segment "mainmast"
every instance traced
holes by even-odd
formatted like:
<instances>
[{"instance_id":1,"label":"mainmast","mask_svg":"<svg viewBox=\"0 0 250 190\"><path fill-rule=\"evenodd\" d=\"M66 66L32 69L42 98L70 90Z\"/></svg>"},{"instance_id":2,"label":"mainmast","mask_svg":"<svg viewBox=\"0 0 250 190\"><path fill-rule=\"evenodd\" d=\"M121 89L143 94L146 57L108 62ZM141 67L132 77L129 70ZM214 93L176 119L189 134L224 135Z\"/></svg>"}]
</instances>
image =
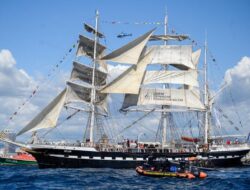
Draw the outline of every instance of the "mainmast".
<instances>
[{"instance_id":1,"label":"mainmast","mask_svg":"<svg viewBox=\"0 0 250 190\"><path fill-rule=\"evenodd\" d=\"M209 125L209 114L210 110L209 105L208 94L207 73L207 37L205 37L205 43L204 60L204 104L206 109L205 113L204 134L204 144L208 144Z\"/></svg>"},{"instance_id":2,"label":"mainmast","mask_svg":"<svg viewBox=\"0 0 250 190\"><path fill-rule=\"evenodd\" d=\"M170 113L162 112L161 115L161 119L160 124L162 128L162 147L163 149L165 144L166 146L167 140L167 126L169 122L167 121L169 121L169 117L167 117L171 114ZM168 19L167 12L166 10L164 21L164 33L166 37L168 30ZM163 69L166 70L167 70L167 65L163 65ZM167 84L164 84L163 87L165 89L167 88ZM167 45L167 41L164 41L164 45ZM162 106L162 110L163 109L168 106Z\"/></svg>"},{"instance_id":3,"label":"mainmast","mask_svg":"<svg viewBox=\"0 0 250 190\"><path fill-rule=\"evenodd\" d=\"M95 122L95 105L94 105L96 97L95 84L95 75L96 61L96 57L97 41L98 24L99 13L97 9L96 11L96 17L95 22L96 20L95 27L95 31L96 31L94 35L95 35L94 40L94 47L93 64L93 68L92 81L91 98L91 111L90 128L90 143L93 144L93 134Z\"/></svg>"}]
</instances>

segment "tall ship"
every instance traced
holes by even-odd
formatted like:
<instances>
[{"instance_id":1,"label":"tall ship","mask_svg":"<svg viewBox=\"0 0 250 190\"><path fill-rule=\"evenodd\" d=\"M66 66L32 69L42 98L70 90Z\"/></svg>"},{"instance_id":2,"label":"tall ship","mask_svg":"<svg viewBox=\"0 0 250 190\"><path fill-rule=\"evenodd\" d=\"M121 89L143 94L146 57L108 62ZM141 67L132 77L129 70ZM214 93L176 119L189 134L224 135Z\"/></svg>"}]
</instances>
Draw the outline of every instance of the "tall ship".
<instances>
[{"instance_id":1,"label":"tall ship","mask_svg":"<svg viewBox=\"0 0 250 190\"><path fill-rule=\"evenodd\" d=\"M201 53L201 49L194 50L193 44L185 46L182 42L190 38L186 35L168 33L166 16L164 34L160 35L155 34L156 29L151 30L116 50L106 54L106 47L99 42L105 36L98 29L99 14L97 10L96 15L95 28L88 24L84 24L86 31L91 34L93 39L80 34L76 51L76 56L71 73L70 78L66 83L66 87L32 120L16 135L33 132L35 137L37 131L44 129L59 127L57 123L61 110L65 108L74 110L73 114L69 115L66 119L74 119L74 115L80 112L87 113L86 131L82 140L75 143L59 142L49 142L36 139L31 143L26 144L12 141L2 137L3 141L17 145L36 158L39 168L80 168L84 167L97 168L134 168L148 160L148 156L153 156L155 162L159 162L163 159L174 160L187 159L191 157L197 157L202 165L208 167L228 167L242 165L241 160L250 150L249 146L246 142L228 143L224 142L222 137L211 137L211 130L213 123L211 117L214 98L210 95L207 82L207 66L206 59L207 47L205 42L204 55L204 71L200 73L198 66ZM139 133L136 140L123 139L119 141L119 134L114 142L103 130L103 120L109 116L107 104L115 102L112 97L118 94L123 97L120 109L115 111L134 114L142 113L138 119L127 126L124 130L147 118L152 119L152 114L159 114L159 124L155 140L150 142L139 140L143 133ZM176 114L180 119L189 118L190 129L196 125L200 127L199 137L184 135L177 137L175 128ZM107 66L110 62L129 65L127 69L111 80L107 80L110 74ZM199 81L199 74L204 78L204 87L202 91ZM89 60L90 64L82 64L79 57L84 57ZM184 128L185 122L178 122L179 128Z\"/></svg>"}]
</instances>

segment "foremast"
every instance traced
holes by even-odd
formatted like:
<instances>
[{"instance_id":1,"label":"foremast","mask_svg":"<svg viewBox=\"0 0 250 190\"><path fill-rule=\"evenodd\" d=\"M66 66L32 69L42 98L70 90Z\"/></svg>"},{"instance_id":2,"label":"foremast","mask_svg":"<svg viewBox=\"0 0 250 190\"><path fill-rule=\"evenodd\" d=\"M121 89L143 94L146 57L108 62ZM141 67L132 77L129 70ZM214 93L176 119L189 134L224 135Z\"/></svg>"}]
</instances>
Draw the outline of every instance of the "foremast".
<instances>
[{"instance_id":1,"label":"foremast","mask_svg":"<svg viewBox=\"0 0 250 190\"><path fill-rule=\"evenodd\" d=\"M99 14L98 10L96 10L95 27L94 40L94 48L93 63L92 80L91 98L91 102L90 100L91 106L91 111L90 128L90 144L93 144L94 141L93 136L94 138L93 131L94 133L95 119L95 101L96 97L95 82L95 76L96 60L96 56L97 40L98 24Z\"/></svg>"},{"instance_id":2,"label":"foremast","mask_svg":"<svg viewBox=\"0 0 250 190\"><path fill-rule=\"evenodd\" d=\"M162 129L162 135L161 139L162 143L162 147L163 149L167 142L167 129L170 123L170 118L168 117L171 117L171 113L167 112L162 112L161 115L160 124L159 122L159 127L163 128ZM166 13L164 20L164 35L166 36L168 32L168 21L167 10ZM167 70L167 65L164 65L162 66L163 70ZM163 88L165 89L169 86L167 84L163 84ZM169 108L169 106L164 106L163 104L162 108L164 111L164 108ZM164 41L164 45L167 45L167 41Z\"/></svg>"},{"instance_id":3,"label":"foremast","mask_svg":"<svg viewBox=\"0 0 250 190\"><path fill-rule=\"evenodd\" d=\"M100 87L106 85L107 71L106 63L98 59L103 56L106 47L99 43L98 42L98 38L104 38L104 35L98 32L98 20L99 14L96 10L96 20L95 28L85 23L84 22L84 27L88 33L94 33L94 40L80 34L79 37L76 53L76 58L81 57L89 58L92 62L88 64L84 64L77 61L73 61L73 67L71 73L70 79L66 83L66 88L53 100L49 104L29 123L17 134L20 135L26 132L31 131L35 131L41 129L57 127L57 122L61 111L63 107L68 108L75 110L76 111L72 114L65 119L70 119L74 115L80 111L85 112L89 114L89 122L87 122L87 127L86 131L89 130L89 139L84 139L92 146L94 143L94 130L96 123L96 115L106 116L108 114L107 105L107 94L100 93Z\"/></svg>"},{"instance_id":4,"label":"foremast","mask_svg":"<svg viewBox=\"0 0 250 190\"><path fill-rule=\"evenodd\" d=\"M204 100L205 110L204 127L204 144L207 145L208 145L209 141L208 143L209 138L210 128L211 121L210 123L211 109L209 99L208 83L207 76L207 36L205 36L204 51Z\"/></svg>"}]
</instances>

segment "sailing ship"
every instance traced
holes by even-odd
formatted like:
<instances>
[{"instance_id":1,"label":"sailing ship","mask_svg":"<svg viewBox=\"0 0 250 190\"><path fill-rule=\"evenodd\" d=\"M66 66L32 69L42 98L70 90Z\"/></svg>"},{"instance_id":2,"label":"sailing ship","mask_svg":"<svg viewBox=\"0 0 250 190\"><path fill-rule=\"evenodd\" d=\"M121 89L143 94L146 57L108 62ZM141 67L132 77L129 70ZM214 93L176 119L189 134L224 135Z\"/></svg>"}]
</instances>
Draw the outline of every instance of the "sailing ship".
<instances>
[{"instance_id":1,"label":"sailing ship","mask_svg":"<svg viewBox=\"0 0 250 190\"><path fill-rule=\"evenodd\" d=\"M105 54L106 47L98 41L105 36L98 29L99 12L96 12L96 22L95 27L85 24L85 29L94 35L94 39L80 35L76 56L84 56L92 60L92 67L74 60L70 80L66 82L67 87L26 126L17 135L28 132L57 126L57 121L62 108L74 109L78 112L83 111L89 113L86 130L88 134L84 141L73 144L61 143L41 143L25 144L11 141L7 139L1 139L7 142L12 143L18 146L35 157L40 168L56 168L60 167L71 168L89 167L100 168L106 167L111 168L134 168L145 162L149 156L153 156L156 163L162 159L174 160L187 159L191 157L199 157L207 167L220 167L241 165L241 159L249 150L249 146L245 143L234 145L223 145L213 144L209 134L211 123L211 103L209 99L205 60L205 90L203 103L200 96L198 77L198 64L202 49L194 50L192 45L174 45L167 43L171 41L175 42L189 39L187 35L167 34L167 27L165 29L164 35L154 35L155 28L109 54ZM161 114L160 125L161 142L139 142L133 142L127 141L121 144L110 143L108 137L104 134L97 140L94 133L95 129L101 126L101 118L107 116L108 95L117 94L125 95L120 111L127 112L144 112L146 117L153 112ZM169 142L166 137L174 113L202 113L203 117L204 137L200 139L183 138L193 142L188 144ZM131 65L111 82L107 82L108 73L107 66L107 61ZM156 70L148 69L149 65L161 65L161 69ZM150 45L151 42L164 41L164 45ZM164 26L168 25L166 16ZM81 103L81 107L75 105ZM205 57L207 51L205 47Z\"/></svg>"}]
</instances>

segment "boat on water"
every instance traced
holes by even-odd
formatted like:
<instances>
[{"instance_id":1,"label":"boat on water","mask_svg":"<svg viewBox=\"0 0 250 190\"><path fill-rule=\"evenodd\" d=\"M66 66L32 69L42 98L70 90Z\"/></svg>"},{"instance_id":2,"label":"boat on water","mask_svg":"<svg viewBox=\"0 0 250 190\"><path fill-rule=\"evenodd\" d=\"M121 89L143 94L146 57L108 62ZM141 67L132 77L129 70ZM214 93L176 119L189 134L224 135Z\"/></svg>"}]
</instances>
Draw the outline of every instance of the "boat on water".
<instances>
[{"instance_id":1,"label":"boat on water","mask_svg":"<svg viewBox=\"0 0 250 190\"><path fill-rule=\"evenodd\" d=\"M39 168L80 168L84 167L97 168L135 168L142 165L152 154L155 158L155 162L160 162L162 158L172 161L176 161L198 156L205 167L229 167L242 165L241 159L250 151L249 145L245 142L234 144L217 144L210 136L212 104L213 98L209 95L206 72L207 68L206 59L207 46L205 45L204 84L204 101L201 100L198 77L198 66L201 49L194 50L193 45L173 44L167 42L172 41L177 43L189 39L188 35L167 34L167 16L165 20L165 33L161 35L154 35L155 29L151 30L111 53L105 54L106 47L99 42L105 36L98 29L99 14L97 11L95 28L85 23L85 28L94 38L89 38L80 34L75 57L84 57L90 59L90 65L82 64L77 60L73 61L73 68L71 72L70 80L66 82L66 88L20 131L18 135L33 131L56 127L58 118L63 108L74 110L73 114L67 116L66 120L71 119L79 112L87 113L86 131L83 141L74 143L43 141L42 140L27 144L11 141L1 136L1 140L18 146L34 157L37 161ZM112 94L120 94L124 96L123 102L120 111L133 113L144 112L142 116L125 129L155 113L160 115L158 135L161 141L152 142L140 141L139 137L134 141L127 140L110 142L110 138L104 132L102 119L108 116L108 95L112 98ZM179 141L172 136L170 140L166 137L173 133L167 131L173 128L173 118L176 113L189 114L195 114L203 118L202 127L204 132L201 138L197 138L184 136L183 139L189 142ZM109 83L107 80L108 74L107 61L112 62L130 64L127 69ZM164 41L164 45L151 45L151 43ZM95 138L97 129L100 131L99 139ZM150 65L155 66L157 70L147 69Z\"/></svg>"},{"instance_id":2,"label":"boat on water","mask_svg":"<svg viewBox=\"0 0 250 190\"><path fill-rule=\"evenodd\" d=\"M5 142L3 148L0 149L0 165L36 165L37 163L34 157L26 152L21 150L14 145L9 144ZM4 133L6 138L7 138L10 140L14 141L16 136L15 132L11 130L5 130Z\"/></svg>"},{"instance_id":3,"label":"boat on water","mask_svg":"<svg viewBox=\"0 0 250 190\"><path fill-rule=\"evenodd\" d=\"M0 158L0 165L37 165L37 162L33 156L25 152L18 152L15 154L1 155Z\"/></svg>"},{"instance_id":4,"label":"boat on water","mask_svg":"<svg viewBox=\"0 0 250 190\"><path fill-rule=\"evenodd\" d=\"M191 179L198 178L203 179L207 177L207 174L197 167L193 165L188 161L182 160L178 162L171 162L167 160L161 162L161 164L157 163L157 165L153 165L148 162L143 164L142 166L137 166L136 171L139 175L151 177L167 177L186 178Z\"/></svg>"}]
</instances>

